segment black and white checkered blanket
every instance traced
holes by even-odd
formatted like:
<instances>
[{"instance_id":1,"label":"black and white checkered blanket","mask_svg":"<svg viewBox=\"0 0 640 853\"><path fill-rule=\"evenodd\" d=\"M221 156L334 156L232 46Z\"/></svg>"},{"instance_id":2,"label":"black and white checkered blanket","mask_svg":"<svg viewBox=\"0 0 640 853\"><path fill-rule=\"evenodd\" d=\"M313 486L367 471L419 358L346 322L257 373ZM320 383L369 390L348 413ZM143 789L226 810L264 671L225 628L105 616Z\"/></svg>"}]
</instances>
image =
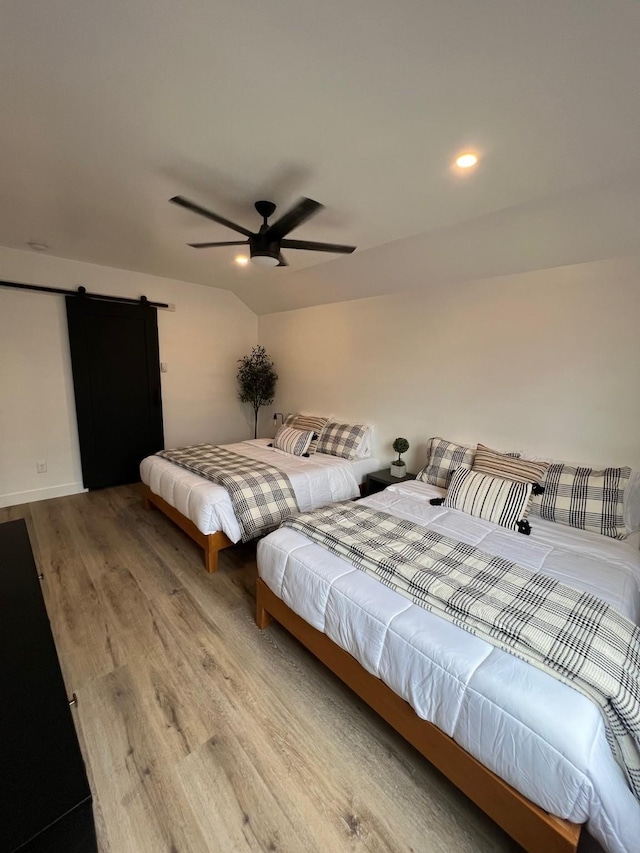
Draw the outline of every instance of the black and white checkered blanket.
<instances>
[{"instance_id":1,"label":"black and white checkered blanket","mask_svg":"<svg viewBox=\"0 0 640 853\"><path fill-rule=\"evenodd\" d=\"M161 451L157 455L223 486L228 492L241 530L242 542L246 542L277 527L283 520L299 511L294 492L288 477L281 471L273 466L209 444L201 444L178 449Z\"/></svg>"},{"instance_id":2,"label":"black and white checkered blanket","mask_svg":"<svg viewBox=\"0 0 640 853\"><path fill-rule=\"evenodd\" d=\"M414 602L497 647L519 657L583 693L599 706L605 720L608 741L618 763L624 768L632 791L640 800L640 628L594 595L575 590L553 579L410 522L366 506L351 503L334 505L288 519L285 523Z\"/></svg>"}]
</instances>

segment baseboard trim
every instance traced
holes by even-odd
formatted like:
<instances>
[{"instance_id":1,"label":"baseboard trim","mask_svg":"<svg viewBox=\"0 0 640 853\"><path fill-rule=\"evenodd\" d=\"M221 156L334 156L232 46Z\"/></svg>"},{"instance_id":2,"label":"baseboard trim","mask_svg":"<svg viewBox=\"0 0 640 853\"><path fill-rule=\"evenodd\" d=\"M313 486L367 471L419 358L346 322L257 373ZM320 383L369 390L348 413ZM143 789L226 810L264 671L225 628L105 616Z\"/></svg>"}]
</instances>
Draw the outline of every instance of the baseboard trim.
<instances>
[{"instance_id":1,"label":"baseboard trim","mask_svg":"<svg viewBox=\"0 0 640 853\"><path fill-rule=\"evenodd\" d=\"M0 495L0 508L8 507L17 505L76 494L88 491L84 487L82 483L70 483L45 488L16 493L12 493L5 495Z\"/></svg>"}]
</instances>

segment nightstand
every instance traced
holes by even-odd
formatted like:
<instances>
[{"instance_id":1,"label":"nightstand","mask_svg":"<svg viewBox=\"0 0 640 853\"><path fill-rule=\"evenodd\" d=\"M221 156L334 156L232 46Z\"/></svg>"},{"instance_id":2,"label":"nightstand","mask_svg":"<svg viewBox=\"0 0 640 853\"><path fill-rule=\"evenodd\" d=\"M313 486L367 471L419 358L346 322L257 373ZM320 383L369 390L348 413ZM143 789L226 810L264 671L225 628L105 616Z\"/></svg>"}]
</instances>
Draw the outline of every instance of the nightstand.
<instances>
[{"instance_id":1,"label":"nightstand","mask_svg":"<svg viewBox=\"0 0 640 853\"><path fill-rule=\"evenodd\" d=\"M403 477L396 477L391 475L389 467L384 469L367 475L364 486L364 495L365 497L383 490L391 485L416 479L416 474L408 473Z\"/></svg>"}]
</instances>

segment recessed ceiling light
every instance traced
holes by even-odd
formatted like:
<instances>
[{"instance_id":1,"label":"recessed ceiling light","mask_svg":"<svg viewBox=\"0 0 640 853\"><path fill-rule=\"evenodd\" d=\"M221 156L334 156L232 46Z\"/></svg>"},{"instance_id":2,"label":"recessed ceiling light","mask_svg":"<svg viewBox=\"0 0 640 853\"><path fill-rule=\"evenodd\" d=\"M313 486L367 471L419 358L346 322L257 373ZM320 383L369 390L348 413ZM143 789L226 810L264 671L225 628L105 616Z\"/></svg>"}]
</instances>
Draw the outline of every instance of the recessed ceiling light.
<instances>
[{"instance_id":1,"label":"recessed ceiling light","mask_svg":"<svg viewBox=\"0 0 640 853\"><path fill-rule=\"evenodd\" d=\"M456 165L461 168L464 169L470 168L476 165L478 161L478 156L470 152L465 153L460 155L456 158Z\"/></svg>"},{"instance_id":2,"label":"recessed ceiling light","mask_svg":"<svg viewBox=\"0 0 640 853\"><path fill-rule=\"evenodd\" d=\"M36 251L48 251L49 246L45 243L30 241L26 243L30 248Z\"/></svg>"},{"instance_id":3,"label":"recessed ceiling light","mask_svg":"<svg viewBox=\"0 0 640 853\"><path fill-rule=\"evenodd\" d=\"M248 264L248 259L246 256L238 255L235 259L235 263L241 266L244 266Z\"/></svg>"}]
</instances>

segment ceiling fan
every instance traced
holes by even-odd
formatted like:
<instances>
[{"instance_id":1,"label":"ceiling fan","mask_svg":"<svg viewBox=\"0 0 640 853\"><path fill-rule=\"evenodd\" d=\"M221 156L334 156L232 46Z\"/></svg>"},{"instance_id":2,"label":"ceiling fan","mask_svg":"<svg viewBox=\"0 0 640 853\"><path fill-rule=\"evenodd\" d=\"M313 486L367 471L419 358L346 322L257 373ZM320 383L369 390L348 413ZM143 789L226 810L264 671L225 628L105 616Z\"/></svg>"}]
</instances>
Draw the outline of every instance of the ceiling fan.
<instances>
[{"instance_id":1,"label":"ceiling fan","mask_svg":"<svg viewBox=\"0 0 640 853\"><path fill-rule=\"evenodd\" d=\"M238 245L249 245L251 261L255 264L268 267L289 265L281 253L281 249L296 249L337 253L352 253L357 247L335 244L286 239L286 235L299 226L321 209L323 205L309 198L302 198L273 224L269 225L267 220L276 211L276 206L273 202L263 200L255 202L255 207L263 222L258 232L254 233L196 204L181 196L174 196L170 201L200 215L212 220L246 236L247 240L239 241L211 242L187 244L195 248L205 248Z\"/></svg>"}]
</instances>

